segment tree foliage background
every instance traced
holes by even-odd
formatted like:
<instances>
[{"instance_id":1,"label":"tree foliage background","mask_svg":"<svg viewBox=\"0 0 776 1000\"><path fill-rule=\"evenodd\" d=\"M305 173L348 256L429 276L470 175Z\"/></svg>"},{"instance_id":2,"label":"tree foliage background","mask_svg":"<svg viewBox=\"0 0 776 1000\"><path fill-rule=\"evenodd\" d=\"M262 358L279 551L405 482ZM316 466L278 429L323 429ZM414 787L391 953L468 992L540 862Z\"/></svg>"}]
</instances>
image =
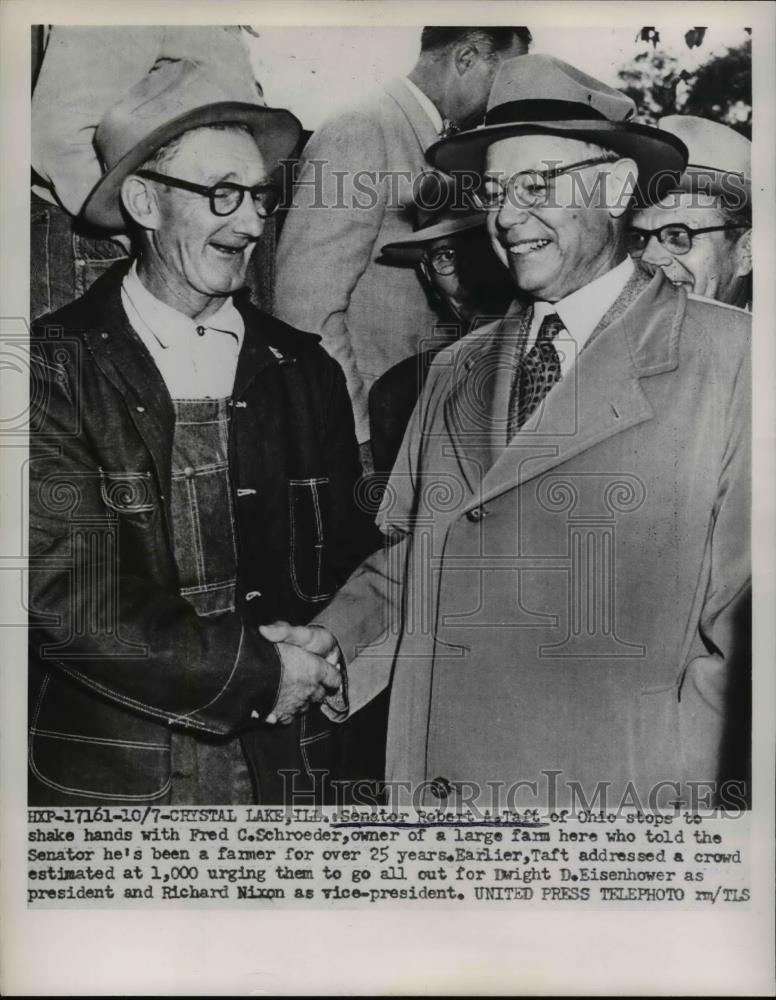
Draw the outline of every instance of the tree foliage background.
<instances>
[{"instance_id":1,"label":"tree foliage background","mask_svg":"<svg viewBox=\"0 0 776 1000\"><path fill-rule=\"evenodd\" d=\"M660 117L672 114L692 114L727 124L751 140L752 97L751 92L751 38L740 45L713 56L693 70L684 69L677 57L661 47L659 32L654 28L643 28L636 38L651 43L653 48L637 54L631 62L619 71L619 88L636 102L639 120L652 125ZM705 28L692 28L684 36L689 49L703 46Z\"/></svg>"}]
</instances>

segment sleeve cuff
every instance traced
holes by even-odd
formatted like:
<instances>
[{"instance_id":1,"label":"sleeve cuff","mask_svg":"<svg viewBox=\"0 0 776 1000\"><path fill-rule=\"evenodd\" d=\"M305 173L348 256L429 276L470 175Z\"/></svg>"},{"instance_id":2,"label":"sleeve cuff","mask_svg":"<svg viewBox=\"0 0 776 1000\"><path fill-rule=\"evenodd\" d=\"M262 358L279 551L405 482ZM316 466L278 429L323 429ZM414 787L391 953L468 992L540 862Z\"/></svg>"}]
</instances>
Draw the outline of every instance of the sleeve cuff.
<instances>
[{"instance_id":1,"label":"sleeve cuff","mask_svg":"<svg viewBox=\"0 0 776 1000\"><path fill-rule=\"evenodd\" d=\"M238 662L241 671L252 670L254 677L254 689L250 699L250 717L263 719L270 714L277 700L283 672L282 661L277 646L255 633L253 629L246 626L242 648Z\"/></svg>"},{"instance_id":2,"label":"sleeve cuff","mask_svg":"<svg viewBox=\"0 0 776 1000\"><path fill-rule=\"evenodd\" d=\"M339 668L341 679L341 685L338 691L324 700L320 707L324 715L332 721L339 722L345 721L349 714L348 685L348 676L344 658L340 652Z\"/></svg>"}]
</instances>

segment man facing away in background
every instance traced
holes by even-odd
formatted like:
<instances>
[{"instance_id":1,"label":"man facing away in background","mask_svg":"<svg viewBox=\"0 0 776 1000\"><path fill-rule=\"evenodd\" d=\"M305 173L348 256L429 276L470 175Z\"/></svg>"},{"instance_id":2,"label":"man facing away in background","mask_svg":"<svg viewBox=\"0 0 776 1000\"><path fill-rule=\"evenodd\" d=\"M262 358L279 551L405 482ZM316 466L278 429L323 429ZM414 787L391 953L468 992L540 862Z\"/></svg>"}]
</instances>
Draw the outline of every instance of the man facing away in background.
<instances>
[{"instance_id":1,"label":"man facing away in background","mask_svg":"<svg viewBox=\"0 0 776 1000\"><path fill-rule=\"evenodd\" d=\"M354 411L357 437L361 446L369 441L367 397L370 386L387 368L416 353L433 320L433 310L412 272L383 266L377 262L381 247L413 233L412 182L425 170L425 150L447 131L473 126L482 119L493 79L501 61L527 52L532 34L525 27L425 27L422 32L420 57L408 76L394 79L375 96L322 124L306 146L292 206L285 221L278 248L275 308L277 315L294 326L320 334L325 348L343 368ZM363 447L362 460L370 468L369 448Z\"/></svg>"}]
</instances>

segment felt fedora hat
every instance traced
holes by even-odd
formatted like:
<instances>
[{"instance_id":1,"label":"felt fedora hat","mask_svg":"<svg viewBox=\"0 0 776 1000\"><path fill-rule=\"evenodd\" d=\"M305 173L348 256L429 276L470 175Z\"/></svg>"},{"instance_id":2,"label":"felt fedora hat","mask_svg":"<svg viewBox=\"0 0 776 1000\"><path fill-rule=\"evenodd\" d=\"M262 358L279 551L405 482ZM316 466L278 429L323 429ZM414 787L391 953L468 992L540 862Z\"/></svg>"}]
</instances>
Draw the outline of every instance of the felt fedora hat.
<instances>
[{"instance_id":1,"label":"felt fedora hat","mask_svg":"<svg viewBox=\"0 0 776 1000\"><path fill-rule=\"evenodd\" d=\"M420 260L426 247L437 239L484 227L487 220L483 212L470 212L465 214L445 212L441 213L432 213L414 233L403 239L385 244L381 250L382 255L394 262L410 264L415 264Z\"/></svg>"},{"instance_id":2,"label":"felt fedora hat","mask_svg":"<svg viewBox=\"0 0 776 1000\"><path fill-rule=\"evenodd\" d=\"M681 140L669 132L634 122L635 103L621 92L556 58L539 54L519 56L503 62L496 74L489 98L484 124L437 142L427 150L426 157L432 165L446 172L482 172L486 149L497 140L520 135L543 134L571 138L603 146L636 162L639 170L638 201L655 201L676 182L687 162L687 149Z\"/></svg>"},{"instance_id":3,"label":"felt fedora hat","mask_svg":"<svg viewBox=\"0 0 776 1000\"><path fill-rule=\"evenodd\" d=\"M687 115L672 115L661 118L657 124L658 129L669 133L680 139L688 149L688 165L680 180L679 189L689 191L707 191L712 194L723 194L733 199L740 195L743 205L751 202L751 143L747 138L728 126L699 117Z\"/></svg>"},{"instance_id":4,"label":"felt fedora hat","mask_svg":"<svg viewBox=\"0 0 776 1000\"><path fill-rule=\"evenodd\" d=\"M106 112L95 131L94 144L105 172L86 200L81 214L88 223L119 233L127 228L121 209L120 189L124 179L169 141L194 128L216 124L243 124L250 130L270 172L294 150L301 133L301 124L290 111L266 107L252 81L228 73L217 78L201 63L189 60L159 59L143 78Z\"/></svg>"}]
</instances>

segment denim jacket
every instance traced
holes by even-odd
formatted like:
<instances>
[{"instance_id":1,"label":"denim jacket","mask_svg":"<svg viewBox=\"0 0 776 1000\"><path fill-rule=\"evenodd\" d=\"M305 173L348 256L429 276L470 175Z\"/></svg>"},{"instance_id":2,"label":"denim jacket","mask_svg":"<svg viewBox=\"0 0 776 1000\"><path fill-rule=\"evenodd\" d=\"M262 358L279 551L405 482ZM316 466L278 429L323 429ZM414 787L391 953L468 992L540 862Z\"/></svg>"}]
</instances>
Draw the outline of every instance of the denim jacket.
<instances>
[{"instance_id":1,"label":"denim jacket","mask_svg":"<svg viewBox=\"0 0 776 1000\"><path fill-rule=\"evenodd\" d=\"M175 413L163 380L121 308L120 287L127 265L122 261L100 278L84 296L36 323L31 348L30 577L30 804L73 802L88 805L165 801L170 789L170 729L176 726L207 739L228 738L257 726L274 704L282 671L277 650L258 633L258 625L280 618L303 623L321 609L376 540L369 518L353 500L359 469L352 414L341 369L318 344L318 337L297 331L236 297L246 327L232 398L229 457L238 546L237 594L233 611L201 618L180 594L170 532L171 451Z\"/></svg>"}]
</instances>

